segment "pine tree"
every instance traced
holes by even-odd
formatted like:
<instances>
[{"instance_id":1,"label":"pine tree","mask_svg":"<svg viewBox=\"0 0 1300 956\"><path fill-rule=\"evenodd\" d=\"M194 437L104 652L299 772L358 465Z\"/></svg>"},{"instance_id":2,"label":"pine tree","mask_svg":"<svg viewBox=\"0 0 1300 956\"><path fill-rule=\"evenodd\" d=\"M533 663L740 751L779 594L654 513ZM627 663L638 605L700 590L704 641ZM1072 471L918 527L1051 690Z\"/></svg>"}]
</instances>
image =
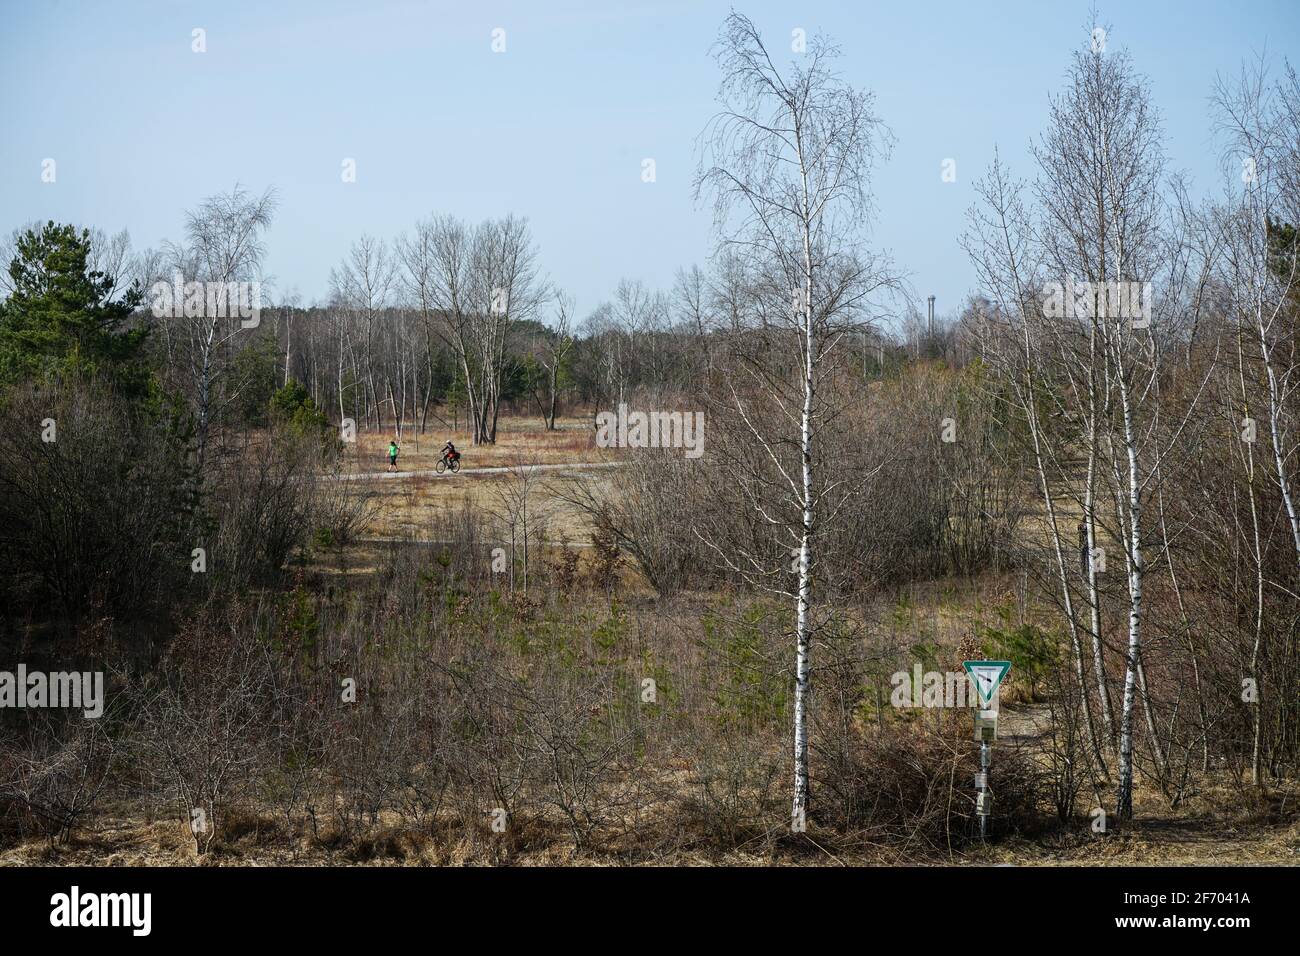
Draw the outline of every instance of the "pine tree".
<instances>
[{"instance_id":1,"label":"pine tree","mask_svg":"<svg viewBox=\"0 0 1300 956\"><path fill-rule=\"evenodd\" d=\"M147 328L126 329L130 316L143 299L143 292L135 284L119 298L111 298L116 278L87 267L92 245L88 229L78 234L74 226L48 222L39 232L30 228L18 239L17 254L7 268L15 290L9 299L0 304L0 383L73 374L107 378L125 394L138 396L145 391L148 376L140 360Z\"/></svg>"}]
</instances>

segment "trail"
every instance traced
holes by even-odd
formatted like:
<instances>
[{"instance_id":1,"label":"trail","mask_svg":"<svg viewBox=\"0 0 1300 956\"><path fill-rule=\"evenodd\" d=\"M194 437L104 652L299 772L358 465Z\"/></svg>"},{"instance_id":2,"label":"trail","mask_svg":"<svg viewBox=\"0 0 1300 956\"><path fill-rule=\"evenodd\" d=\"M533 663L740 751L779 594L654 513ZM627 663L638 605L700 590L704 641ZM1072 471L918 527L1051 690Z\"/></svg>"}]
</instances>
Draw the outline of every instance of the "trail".
<instances>
[{"instance_id":1,"label":"trail","mask_svg":"<svg viewBox=\"0 0 1300 956\"><path fill-rule=\"evenodd\" d=\"M451 478L469 475L497 475L514 473L518 470L517 466L493 466L478 468L464 468L455 473L448 471L439 474L435 469L416 470L412 471L348 473L329 476L338 480L361 480L366 479L389 480L417 477ZM623 467L627 462L580 462L574 463L539 464L523 466L526 472L576 471Z\"/></svg>"},{"instance_id":2,"label":"trail","mask_svg":"<svg viewBox=\"0 0 1300 956\"><path fill-rule=\"evenodd\" d=\"M391 544L432 546L461 544L463 542L453 539L438 539L390 536L367 536L354 539L355 543L361 545L387 545ZM567 543L566 547L573 549L590 549L594 547L590 542L581 542L575 541Z\"/></svg>"}]
</instances>

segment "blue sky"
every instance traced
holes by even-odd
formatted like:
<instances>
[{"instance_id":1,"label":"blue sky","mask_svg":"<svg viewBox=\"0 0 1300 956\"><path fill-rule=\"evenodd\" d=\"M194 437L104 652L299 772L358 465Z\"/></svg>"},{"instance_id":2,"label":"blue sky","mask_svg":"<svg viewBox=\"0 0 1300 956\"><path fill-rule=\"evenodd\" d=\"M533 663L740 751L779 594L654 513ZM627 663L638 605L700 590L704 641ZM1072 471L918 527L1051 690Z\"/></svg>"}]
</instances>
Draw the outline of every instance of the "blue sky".
<instances>
[{"instance_id":1,"label":"blue sky","mask_svg":"<svg viewBox=\"0 0 1300 956\"><path fill-rule=\"evenodd\" d=\"M709 2L330 2L96 2L89 0L0 1L0 230L47 218L130 232L137 249L181 236L184 209L238 181L256 190L274 185L282 203L268 241L267 267L280 291L297 290L306 303L326 298L329 271L362 232L391 238L432 211L475 219L513 212L531 219L546 273L576 296L581 315L609 296L621 276L667 288L677 267L705 260L713 248L710 214L691 201L695 138L714 110L718 72L707 51L732 4ZM1088 37L1088 2L738 2L776 51L788 52L792 28L826 32L842 46L845 77L876 92L881 115L897 136L897 150L875 179L880 209L872 236L909 275L921 306L932 291L945 314L973 289L974 274L958 244L973 186L998 146L1017 173L1029 175L1026 147L1046 121L1048 94L1059 88L1072 49ZM1199 0L1154 0L1097 6L1112 45L1130 50L1163 115L1170 160L1204 191L1217 191L1219 175L1207 101L1216 72L1235 73L1243 59L1262 51L1300 66L1300 2L1256 0L1248 6ZM191 52L191 30L206 30L207 53ZM40 182L44 158L57 160L57 182ZM343 158L356 159L357 182L340 181ZM655 159L657 182L641 182L642 159ZM957 162L957 182L941 182L941 162ZM505 29L506 52L491 51L493 29Z\"/></svg>"}]
</instances>

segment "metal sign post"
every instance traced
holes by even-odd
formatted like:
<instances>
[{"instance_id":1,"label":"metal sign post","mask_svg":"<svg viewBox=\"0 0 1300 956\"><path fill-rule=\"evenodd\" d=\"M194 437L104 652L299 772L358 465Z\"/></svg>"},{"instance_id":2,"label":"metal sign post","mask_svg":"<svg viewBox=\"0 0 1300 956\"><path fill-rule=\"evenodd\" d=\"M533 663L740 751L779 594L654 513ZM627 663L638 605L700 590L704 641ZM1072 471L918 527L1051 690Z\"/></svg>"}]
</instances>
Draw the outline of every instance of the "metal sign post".
<instances>
[{"instance_id":1,"label":"metal sign post","mask_svg":"<svg viewBox=\"0 0 1300 956\"><path fill-rule=\"evenodd\" d=\"M975 712L974 738L980 744L979 759L979 771L975 774L976 810L982 842L986 839L988 819L992 808L992 793L989 787L989 782L992 760L992 744L996 741L999 708L998 689L1011 665L1006 661L964 661L963 665L976 688L979 705Z\"/></svg>"},{"instance_id":2,"label":"metal sign post","mask_svg":"<svg viewBox=\"0 0 1300 956\"><path fill-rule=\"evenodd\" d=\"M986 739L980 742L980 771L976 776L977 797L976 810L979 821L980 836L982 841L986 839L988 818L991 812L991 793L988 788L988 779L992 756L992 749L990 744Z\"/></svg>"}]
</instances>

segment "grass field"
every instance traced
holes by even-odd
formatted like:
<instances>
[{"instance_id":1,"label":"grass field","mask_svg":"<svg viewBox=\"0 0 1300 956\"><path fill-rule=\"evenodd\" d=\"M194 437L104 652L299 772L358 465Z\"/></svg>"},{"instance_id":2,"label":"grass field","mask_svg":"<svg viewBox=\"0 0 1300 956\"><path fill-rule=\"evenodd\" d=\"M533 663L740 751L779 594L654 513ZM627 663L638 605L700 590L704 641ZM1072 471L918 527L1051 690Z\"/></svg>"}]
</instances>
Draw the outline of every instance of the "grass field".
<instances>
[{"instance_id":1,"label":"grass field","mask_svg":"<svg viewBox=\"0 0 1300 956\"><path fill-rule=\"evenodd\" d=\"M367 490L376 495L377 514L362 534L362 545L385 539L428 540L431 519L451 509L467 507L489 514L500 510L503 487L519 479L510 473L479 474L476 470L491 468L517 469L533 465L573 465L573 472L547 470L530 495L530 506L546 518L548 537L556 540L562 534L577 546L587 541L591 528L580 513L560 497L563 486L579 474L600 480L598 471L583 472L577 466L582 463L617 463L621 457L619 450L596 447L589 419L561 419L555 431L547 431L537 417L502 419L496 444L473 445L469 433L426 432L422 437L409 431L399 444L398 476L389 477L386 452L392 433L359 432L356 444L345 449L344 473L380 475L380 479L366 484ZM442 446L450 436L461 454L462 473L433 474Z\"/></svg>"},{"instance_id":2,"label":"grass field","mask_svg":"<svg viewBox=\"0 0 1300 956\"><path fill-rule=\"evenodd\" d=\"M499 421L497 443L473 445L471 433L462 428L454 431L430 421L428 430L422 435L408 427L399 441L399 471L406 472L433 470L438 460L444 443L450 438L462 455L462 467L466 469L511 466L522 463L551 464L585 461L592 462L618 460L618 450L597 448L590 418L560 418L554 431L547 431L537 416L503 418ZM391 430L358 431L356 443L345 448L345 470L352 472L385 472L388 467L387 450L389 442L397 437Z\"/></svg>"}]
</instances>

